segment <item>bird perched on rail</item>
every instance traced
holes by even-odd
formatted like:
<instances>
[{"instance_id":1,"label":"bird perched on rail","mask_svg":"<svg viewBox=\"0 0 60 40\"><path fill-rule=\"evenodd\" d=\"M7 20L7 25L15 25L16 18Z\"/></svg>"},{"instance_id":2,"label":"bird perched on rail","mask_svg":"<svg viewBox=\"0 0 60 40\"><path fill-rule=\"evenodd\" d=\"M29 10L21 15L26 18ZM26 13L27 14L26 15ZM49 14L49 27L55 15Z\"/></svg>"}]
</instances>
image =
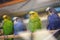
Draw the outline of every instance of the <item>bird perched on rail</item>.
<instances>
[{"instance_id":1,"label":"bird perched on rail","mask_svg":"<svg viewBox=\"0 0 60 40\"><path fill-rule=\"evenodd\" d=\"M36 31L37 30L42 28L41 20L40 19L37 12L33 11L30 11L29 14L30 15L29 18L28 29L32 32Z\"/></svg>"},{"instance_id":2,"label":"bird perched on rail","mask_svg":"<svg viewBox=\"0 0 60 40\"><path fill-rule=\"evenodd\" d=\"M4 18L3 23L3 31L4 35L12 35L13 34L13 30L14 30L12 21L11 21L9 16L7 15L3 15L3 20ZM4 40L14 40L11 38L7 39Z\"/></svg>"}]
</instances>

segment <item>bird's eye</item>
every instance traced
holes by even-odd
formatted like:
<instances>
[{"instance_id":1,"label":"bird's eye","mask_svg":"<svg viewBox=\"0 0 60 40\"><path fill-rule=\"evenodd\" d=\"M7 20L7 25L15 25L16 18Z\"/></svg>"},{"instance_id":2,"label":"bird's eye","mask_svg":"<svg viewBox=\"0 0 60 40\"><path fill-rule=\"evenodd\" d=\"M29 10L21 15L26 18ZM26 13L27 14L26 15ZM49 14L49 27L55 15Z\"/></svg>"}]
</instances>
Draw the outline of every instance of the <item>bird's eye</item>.
<instances>
[{"instance_id":1,"label":"bird's eye","mask_svg":"<svg viewBox=\"0 0 60 40\"><path fill-rule=\"evenodd\" d=\"M29 14L32 15L34 15L34 13Z\"/></svg>"},{"instance_id":2,"label":"bird's eye","mask_svg":"<svg viewBox=\"0 0 60 40\"><path fill-rule=\"evenodd\" d=\"M33 12L32 14L34 14Z\"/></svg>"}]
</instances>

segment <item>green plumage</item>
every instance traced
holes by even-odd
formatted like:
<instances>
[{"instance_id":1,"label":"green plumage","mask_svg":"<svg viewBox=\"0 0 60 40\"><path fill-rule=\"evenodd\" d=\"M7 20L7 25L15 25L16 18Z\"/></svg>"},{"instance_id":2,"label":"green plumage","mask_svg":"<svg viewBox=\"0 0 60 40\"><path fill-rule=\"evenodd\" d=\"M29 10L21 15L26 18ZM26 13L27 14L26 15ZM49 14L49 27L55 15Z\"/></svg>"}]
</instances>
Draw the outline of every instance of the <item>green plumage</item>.
<instances>
[{"instance_id":1,"label":"green plumage","mask_svg":"<svg viewBox=\"0 0 60 40\"><path fill-rule=\"evenodd\" d=\"M9 35L13 34L13 24L11 20L5 19L3 25L3 31L4 35ZM7 40L14 40L10 38L11 39L4 39Z\"/></svg>"},{"instance_id":2,"label":"green plumage","mask_svg":"<svg viewBox=\"0 0 60 40\"><path fill-rule=\"evenodd\" d=\"M41 20L37 17L33 18L35 19L30 19L28 25L29 30L32 32L36 31L37 29L41 29Z\"/></svg>"}]
</instances>

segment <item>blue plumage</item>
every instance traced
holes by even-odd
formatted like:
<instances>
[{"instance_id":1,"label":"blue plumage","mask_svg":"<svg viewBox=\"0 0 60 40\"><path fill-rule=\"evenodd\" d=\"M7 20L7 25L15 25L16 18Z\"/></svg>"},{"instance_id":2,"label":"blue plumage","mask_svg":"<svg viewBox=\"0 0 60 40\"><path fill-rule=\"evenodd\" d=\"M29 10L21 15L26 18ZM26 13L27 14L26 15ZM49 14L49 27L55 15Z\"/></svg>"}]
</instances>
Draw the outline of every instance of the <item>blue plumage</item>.
<instances>
[{"instance_id":1,"label":"blue plumage","mask_svg":"<svg viewBox=\"0 0 60 40\"><path fill-rule=\"evenodd\" d=\"M17 35L19 33L17 32L26 31L26 27L22 21L20 20L18 20L14 22L14 34Z\"/></svg>"},{"instance_id":2,"label":"blue plumage","mask_svg":"<svg viewBox=\"0 0 60 40\"><path fill-rule=\"evenodd\" d=\"M52 14L48 16L48 19L49 23L47 29L49 30L53 30L60 29L60 19L58 15L56 14Z\"/></svg>"}]
</instances>

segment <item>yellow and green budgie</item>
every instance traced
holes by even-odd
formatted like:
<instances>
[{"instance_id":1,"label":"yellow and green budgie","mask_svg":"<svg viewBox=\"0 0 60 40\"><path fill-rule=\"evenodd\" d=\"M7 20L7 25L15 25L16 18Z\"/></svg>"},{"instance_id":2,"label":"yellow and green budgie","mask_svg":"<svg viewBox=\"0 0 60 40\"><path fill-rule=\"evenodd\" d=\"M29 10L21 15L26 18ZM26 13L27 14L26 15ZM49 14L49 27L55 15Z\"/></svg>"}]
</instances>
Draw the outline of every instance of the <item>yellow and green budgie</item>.
<instances>
[{"instance_id":1,"label":"yellow and green budgie","mask_svg":"<svg viewBox=\"0 0 60 40\"><path fill-rule=\"evenodd\" d=\"M7 15L4 15L3 18L4 19L3 22L3 34L6 35L12 35L14 31L12 30L14 30L12 21L11 21ZM11 38L7 38L9 39L3 39L6 40L14 40Z\"/></svg>"},{"instance_id":2,"label":"yellow and green budgie","mask_svg":"<svg viewBox=\"0 0 60 40\"><path fill-rule=\"evenodd\" d=\"M30 11L29 14L30 15L29 18L28 29L32 32L36 31L37 30L42 28L41 20L40 19L37 12L33 11Z\"/></svg>"}]
</instances>

